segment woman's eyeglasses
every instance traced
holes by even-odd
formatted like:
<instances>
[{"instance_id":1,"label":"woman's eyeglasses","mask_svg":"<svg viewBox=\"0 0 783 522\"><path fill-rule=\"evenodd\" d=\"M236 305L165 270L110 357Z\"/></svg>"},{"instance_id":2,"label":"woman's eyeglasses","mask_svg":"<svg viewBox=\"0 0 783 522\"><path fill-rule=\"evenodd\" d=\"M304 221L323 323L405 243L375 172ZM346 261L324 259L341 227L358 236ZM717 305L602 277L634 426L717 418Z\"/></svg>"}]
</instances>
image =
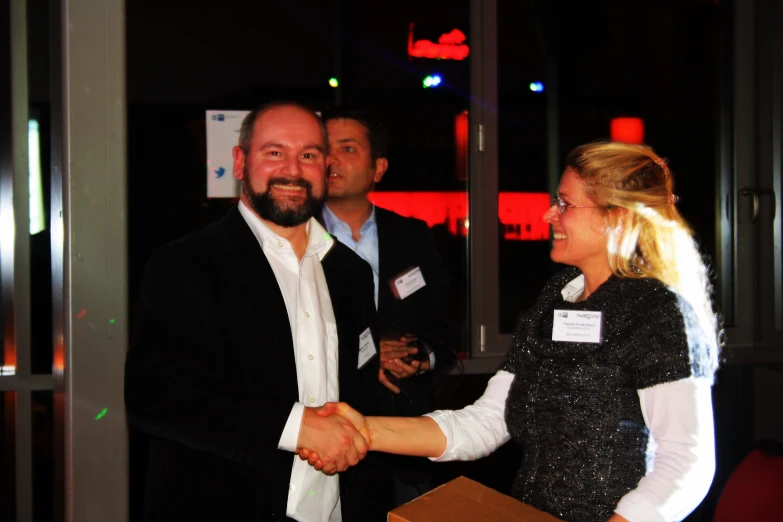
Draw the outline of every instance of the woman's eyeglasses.
<instances>
[{"instance_id":1,"label":"woman's eyeglasses","mask_svg":"<svg viewBox=\"0 0 783 522\"><path fill-rule=\"evenodd\" d=\"M583 206L571 205L562 200L560 197L552 197L552 205L557 206L560 214L565 213L567 209L574 208L602 208L597 206Z\"/></svg>"}]
</instances>

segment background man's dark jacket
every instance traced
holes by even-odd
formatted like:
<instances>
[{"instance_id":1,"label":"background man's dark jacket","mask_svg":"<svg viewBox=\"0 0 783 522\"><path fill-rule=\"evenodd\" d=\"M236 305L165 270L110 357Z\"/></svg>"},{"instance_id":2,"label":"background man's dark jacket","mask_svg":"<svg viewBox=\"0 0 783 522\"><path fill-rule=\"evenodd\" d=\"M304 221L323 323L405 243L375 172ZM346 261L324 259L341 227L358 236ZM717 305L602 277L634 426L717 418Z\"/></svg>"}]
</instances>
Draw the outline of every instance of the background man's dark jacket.
<instances>
[{"instance_id":1,"label":"background man's dark jacket","mask_svg":"<svg viewBox=\"0 0 783 522\"><path fill-rule=\"evenodd\" d=\"M396 398L398 412L388 411L388 415L419 415L432 411L436 405L431 395L433 380L449 368L455 360L456 330L450 317L447 299L448 289L448 279L441 267L441 258L435 246L433 235L424 221L405 217L376 206L376 221L379 249L378 325L382 336L391 332L416 334L430 346L435 353L436 363L434 371L401 380L399 384L404 393ZM399 299L393 294L390 284L398 275L416 267L420 268L426 285L404 299Z\"/></svg>"}]
</instances>

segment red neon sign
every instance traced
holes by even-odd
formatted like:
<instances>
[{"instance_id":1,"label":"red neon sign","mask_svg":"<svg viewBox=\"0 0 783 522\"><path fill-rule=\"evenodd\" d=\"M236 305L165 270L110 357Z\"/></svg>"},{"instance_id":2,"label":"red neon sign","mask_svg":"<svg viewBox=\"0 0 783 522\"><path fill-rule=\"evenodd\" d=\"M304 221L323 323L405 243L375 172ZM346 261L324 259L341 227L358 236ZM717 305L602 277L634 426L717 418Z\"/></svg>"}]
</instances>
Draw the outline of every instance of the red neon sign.
<instances>
[{"instance_id":1,"label":"red neon sign","mask_svg":"<svg viewBox=\"0 0 783 522\"><path fill-rule=\"evenodd\" d=\"M431 227L438 225L445 226L453 236L467 236L469 229L469 205L467 192L374 192L369 196L375 205L388 209L407 217L414 217L424 221ZM501 192L498 196L498 219L503 228L503 239L514 241L520 240L525 241L548 240L550 236L550 226L541 218L551 205L550 196L546 193Z\"/></svg>"},{"instance_id":2,"label":"red neon sign","mask_svg":"<svg viewBox=\"0 0 783 522\"><path fill-rule=\"evenodd\" d=\"M414 43L413 37L414 23L411 23L409 27L408 48L408 54L410 57L423 58L463 60L469 55L469 47L463 43L466 39L465 35L462 31L455 29L440 36L437 43L427 40L419 40Z\"/></svg>"}]
</instances>

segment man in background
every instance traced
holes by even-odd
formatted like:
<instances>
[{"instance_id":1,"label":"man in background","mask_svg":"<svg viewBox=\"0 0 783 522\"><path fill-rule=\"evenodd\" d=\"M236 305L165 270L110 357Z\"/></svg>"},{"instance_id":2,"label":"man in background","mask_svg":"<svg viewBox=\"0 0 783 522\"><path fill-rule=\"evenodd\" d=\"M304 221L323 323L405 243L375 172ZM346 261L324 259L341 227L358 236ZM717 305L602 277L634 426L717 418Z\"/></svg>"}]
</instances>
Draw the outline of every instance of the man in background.
<instances>
[{"instance_id":1,"label":"man in background","mask_svg":"<svg viewBox=\"0 0 783 522\"><path fill-rule=\"evenodd\" d=\"M376 183L381 181L388 168L388 134L384 125L371 113L357 109L336 108L324 113L332 159L327 180L327 200L322 212L322 221L331 234L354 251L372 267L380 333L381 368L378 379L389 391L383 405L383 415L416 416L436 409L432 388L437 375L443 376L455 360L453 327L447 315L447 278L441 268L441 259L436 249L431 231L423 221L405 217L373 205L369 197ZM395 476L395 505L403 504L431 489L431 476L427 459L393 456Z\"/></svg>"}]
</instances>

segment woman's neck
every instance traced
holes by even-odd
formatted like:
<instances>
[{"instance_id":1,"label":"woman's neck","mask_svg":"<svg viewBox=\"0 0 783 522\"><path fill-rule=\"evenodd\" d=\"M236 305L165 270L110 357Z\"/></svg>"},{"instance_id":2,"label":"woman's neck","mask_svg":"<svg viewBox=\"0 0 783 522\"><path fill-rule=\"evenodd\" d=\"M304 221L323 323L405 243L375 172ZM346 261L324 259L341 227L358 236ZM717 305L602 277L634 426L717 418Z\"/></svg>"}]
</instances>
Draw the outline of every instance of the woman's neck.
<instances>
[{"instance_id":1,"label":"woman's neck","mask_svg":"<svg viewBox=\"0 0 783 522\"><path fill-rule=\"evenodd\" d=\"M587 270L582 270L585 280L583 292L577 300L581 301L585 300L600 287L603 283L607 281L612 274L611 270L608 265L606 267L594 268Z\"/></svg>"}]
</instances>

